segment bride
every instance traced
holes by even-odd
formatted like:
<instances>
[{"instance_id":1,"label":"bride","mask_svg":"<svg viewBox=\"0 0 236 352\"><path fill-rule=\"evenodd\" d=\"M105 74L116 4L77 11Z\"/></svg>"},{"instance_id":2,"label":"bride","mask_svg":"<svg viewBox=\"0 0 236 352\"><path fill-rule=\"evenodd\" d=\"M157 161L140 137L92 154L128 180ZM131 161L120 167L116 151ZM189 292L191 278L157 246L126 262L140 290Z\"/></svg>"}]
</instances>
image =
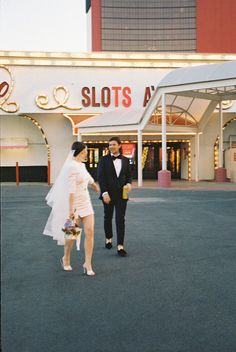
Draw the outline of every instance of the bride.
<instances>
[{"instance_id":1,"label":"bride","mask_svg":"<svg viewBox=\"0 0 236 352\"><path fill-rule=\"evenodd\" d=\"M94 213L88 189L89 183L96 192L99 192L99 187L88 172L84 163L87 156L87 146L82 142L75 141L72 146L72 150L69 154L53 186L46 197L47 204L52 208L51 212L46 224L43 234L53 237L54 240L57 240L58 245L64 245L64 256L60 259L62 267L65 271L71 271L72 269L70 262L72 248L74 243L74 239L65 239L65 235L62 229L67 217L68 218L82 219L85 235L84 247L85 251L85 261L83 265L84 273L90 276L96 275L95 274L92 268L92 259L94 244ZM77 249L80 250L80 236L77 242Z\"/></svg>"}]
</instances>

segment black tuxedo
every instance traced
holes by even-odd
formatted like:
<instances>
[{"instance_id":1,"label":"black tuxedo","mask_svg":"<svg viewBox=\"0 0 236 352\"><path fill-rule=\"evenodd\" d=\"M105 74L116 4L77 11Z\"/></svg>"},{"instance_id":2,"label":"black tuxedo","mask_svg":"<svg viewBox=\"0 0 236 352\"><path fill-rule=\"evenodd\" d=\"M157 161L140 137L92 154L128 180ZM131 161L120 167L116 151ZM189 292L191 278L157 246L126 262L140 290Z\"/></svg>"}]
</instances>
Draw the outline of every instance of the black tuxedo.
<instances>
[{"instance_id":1,"label":"black tuxedo","mask_svg":"<svg viewBox=\"0 0 236 352\"><path fill-rule=\"evenodd\" d=\"M98 180L101 190L100 199L103 199L102 194L107 191L111 199L111 203L107 204L103 202L104 206L104 226L105 234L106 238L112 238L113 235L112 230L112 220L114 209L115 207L116 213L117 244L123 245L124 240L125 226L125 215L127 203L127 200L122 199L123 187L126 184L132 182L131 177L131 173L129 163L129 159L121 155L121 169L120 173L118 177L117 176L113 161L110 154L101 158L98 168Z\"/></svg>"},{"instance_id":2,"label":"black tuxedo","mask_svg":"<svg viewBox=\"0 0 236 352\"><path fill-rule=\"evenodd\" d=\"M131 175L129 163L129 159L123 156L121 156L122 165L119 177L117 177L116 172L112 158L110 154L109 155L103 156L100 161L98 168L98 180L101 190L100 199L102 199L102 195L104 192L108 192L111 199L114 201L122 198L122 190L124 185L131 182Z\"/></svg>"}]
</instances>

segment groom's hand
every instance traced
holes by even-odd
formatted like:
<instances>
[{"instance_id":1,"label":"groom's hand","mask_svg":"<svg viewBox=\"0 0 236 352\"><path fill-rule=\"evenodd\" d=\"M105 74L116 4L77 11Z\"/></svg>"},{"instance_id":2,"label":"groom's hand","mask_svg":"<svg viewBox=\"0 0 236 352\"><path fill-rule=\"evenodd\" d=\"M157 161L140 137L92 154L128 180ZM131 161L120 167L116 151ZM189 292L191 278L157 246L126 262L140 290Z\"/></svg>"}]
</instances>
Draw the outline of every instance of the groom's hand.
<instances>
[{"instance_id":1,"label":"groom's hand","mask_svg":"<svg viewBox=\"0 0 236 352\"><path fill-rule=\"evenodd\" d=\"M111 199L108 193L104 193L106 194L103 194L103 199L104 203L109 204L111 201Z\"/></svg>"}]
</instances>

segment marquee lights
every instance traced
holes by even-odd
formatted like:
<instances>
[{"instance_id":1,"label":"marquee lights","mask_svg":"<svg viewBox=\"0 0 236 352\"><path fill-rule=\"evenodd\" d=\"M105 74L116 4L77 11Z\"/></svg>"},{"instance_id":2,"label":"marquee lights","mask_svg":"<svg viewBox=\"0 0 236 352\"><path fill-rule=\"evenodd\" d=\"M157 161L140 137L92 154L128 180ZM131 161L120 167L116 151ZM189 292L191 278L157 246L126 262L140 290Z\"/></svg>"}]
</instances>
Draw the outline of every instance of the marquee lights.
<instances>
[{"instance_id":1,"label":"marquee lights","mask_svg":"<svg viewBox=\"0 0 236 352\"><path fill-rule=\"evenodd\" d=\"M108 133L104 132L91 132L87 133L83 132L85 133L81 133L81 136L110 136L111 134L111 132ZM181 136L185 135L188 136L194 136L197 134L194 132L183 132L179 133L171 132L167 132L166 135ZM128 136L126 135L132 136L136 136L139 134L136 132L132 132L126 131L128 132L118 132L118 135L121 136ZM163 134L160 132L145 132L141 134L144 136L160 136Z\"/></svg>"},{"instance_id":2,"label":"marquee lights","mask_svg":"<svg viewBox=\"0 0 236 352\"><path fill-rule=\"evenodd\" d=\"M136 53L132 52L128 53L121 53L117 52L113 53L77 53L41 52L9 51L0 51L1 62L6 65L49 66L55 66L74 67L78 66L83 67L128 67L132 68L145 67L171 68L191 66L202 64L204 62L216 63L228 61L236 61L236 54L214 54L182 53L177 54L173 53Z\"/></svg>"},{"instance_id":3,"label":"marquee lights","mask_svg":"<svg viewBox=\"0 0 236 352\"><path fill-rule=\"evenodd\" d=\"M192 142L188 141L188 179L190 182L191 178L191 143Z\"/></svg>"},{"instance_id":4,"label":"marquee lights","mask_svg":"<svg viewBox=\"0 0 236 352\"><path fill-rule=\"evenodd\" d=\"M35 119L28 115L21 115L25 118L32 122L40 131L42 135L45 142L45 144L47 148L47 156L49 162L50 160L50 145L49 145L45 134L41 126L38 121L35 120Z\"/></svg>"},{"instance_id":5,"label":"marquee lights","mask_svg":"<svg viewBox=\"0 0 236 352\"><path fill-rule=\"evenodd\" d=\"M228 121L228 122L224 124L223 129L224 129L230 124L234 121L236 121L236 117L233 117L233 118Z\"/></svg>"},{"instance_id":6,"label":"marquee lights","mask_svg":"<svg viewBox=\"0 0 236 352\"><path fill-rule=\"evenodd\" d=\"M218 168L219 162L219 136L217 136L214 146L214 167L215 169Z\"/></svg>"},{"instance_id":7,"label":"marquee lights","mask_svg":"<svg viewBox=\"0 0 236 352\"><path fill-rule=\"evenodd\" d=\"M219 162L219 137L218 135L214 144L214 167L215 169L218 168ZM234 121L236 121L236 117L233 117L233 118L229 120L229 121L224 124L223 129L223 130Z\"/></svg>"},{"instance_id":8,"label":"marquee lights","mask_svg":"<svg viewBox=\"0 0 236 352\"><path fill-rule=\"evenodd\" d=\"M171 142L176 143L178 142L187 143L188 147L187 155L188 159L188 166L187 164L188 172L188 179L190 182L192 178L191 173L192 173L191 166L191 141L187 139L170 139L166 141L168 142L167 143ZM102 140L104 141L99 140L95 141L91 140L86 141L86 144L108 144L108 140ZM144 146L142 156L142 169L143 169L147 156L147 149L146 151ZM143 143L161 143L161 139L157 140L143 140ZM122 142L122 144L129 143L137 143L137 140L133 140L127 141Z\"/></svg>"}]
</instances>

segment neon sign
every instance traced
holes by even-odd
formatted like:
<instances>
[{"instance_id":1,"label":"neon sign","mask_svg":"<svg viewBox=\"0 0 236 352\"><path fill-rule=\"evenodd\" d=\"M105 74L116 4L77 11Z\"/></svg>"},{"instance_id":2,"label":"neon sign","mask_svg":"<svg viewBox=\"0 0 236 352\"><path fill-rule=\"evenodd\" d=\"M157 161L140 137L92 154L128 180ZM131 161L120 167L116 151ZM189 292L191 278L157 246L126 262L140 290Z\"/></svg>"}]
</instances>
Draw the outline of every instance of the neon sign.
<instances>
[{"instance_id":1,"label":"neon sign","mask_svg":"<svg viewBox=\"0 0 236 352\"><path fill-rule=\"evenodd\" d=\"M1 72L0 81L0 110L1 110L8 113L14 113L18 111L19 110L19 106L17 103L12 101L10 103L8 100L13 90L14 84L14 79L10 69L3 65L0 65L0 74Z\"/></svg>"},{"instance_id":2,"label":"neon sign","mask_svg":"<svg viewBox=\"0 0 236 352\"><path fill-rule=\"evenodd\" d=\"M5 81L3 81L0 85L0 98L4 97L7 93L10 87L8 83Z\"/></svg>"}]
</instances>

